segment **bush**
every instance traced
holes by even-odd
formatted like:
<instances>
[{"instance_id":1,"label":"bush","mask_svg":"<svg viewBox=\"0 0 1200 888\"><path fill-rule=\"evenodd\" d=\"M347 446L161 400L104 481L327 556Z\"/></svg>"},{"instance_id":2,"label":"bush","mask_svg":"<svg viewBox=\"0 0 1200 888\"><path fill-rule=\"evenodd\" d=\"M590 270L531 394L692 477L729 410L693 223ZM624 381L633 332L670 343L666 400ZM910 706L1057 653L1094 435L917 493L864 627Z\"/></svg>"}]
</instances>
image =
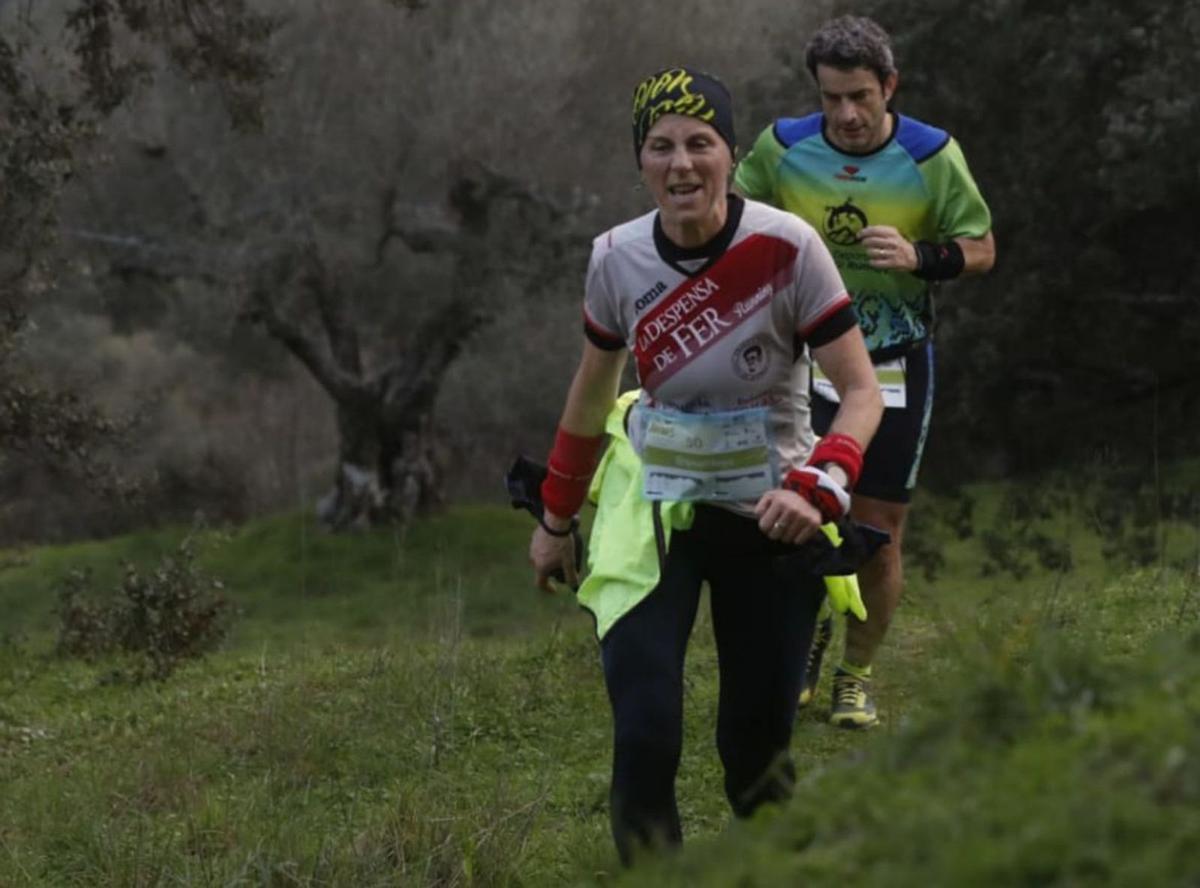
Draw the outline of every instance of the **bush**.
<instances>
[{"instance_id":1,"label":"bush","mask_svg":"<svg viewBox=\"0 0 1200 888\"><path fill-rule=\"evenodd\" d=\"M175 552L166 554L152 571L127 562L122 564L123 576L114 594L104 596L97 594L91 570L72 570L57 586L59 634L56 650L59 655L92 659L120 651L134 656L135 666L120 676L136 681L167 678L183 660L197 658L215 647L227 634L234 611L220 580L203 574L196 566L193 538L185 538Z\"/></svg>"}]
</instances>

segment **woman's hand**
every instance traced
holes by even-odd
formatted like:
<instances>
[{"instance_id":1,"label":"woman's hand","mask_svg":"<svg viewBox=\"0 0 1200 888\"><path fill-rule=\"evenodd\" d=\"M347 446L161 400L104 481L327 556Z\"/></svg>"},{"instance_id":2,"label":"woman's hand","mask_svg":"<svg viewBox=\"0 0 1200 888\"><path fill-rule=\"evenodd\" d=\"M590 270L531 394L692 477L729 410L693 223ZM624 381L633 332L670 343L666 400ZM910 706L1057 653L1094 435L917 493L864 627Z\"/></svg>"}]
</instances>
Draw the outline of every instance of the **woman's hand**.
<instances>
[{"instance_id":1,"label":"woman's hand","mask_svg":"<svg viewBox=\"0 0 1200 888\"><path fill-rule=\"evenodd\" d=\"M768 538L789 544L798 545L806 541L820 528L822 521L820 512L804 498L795 492L781 489L773 489L764 494L757 503L755 509L760 529Z\"/></svg>"},{"instance_id":2,"label":"woman's hand","mask_svg":"<svg viewBox=\"0 0 1200 888\"><path fill-rule=\"evenodd\" d=\"M578 567L575 562L575 546L573 537L570 533L560 536L549 533L540 523L534 530L529 549L529 561L535 572L535 583L543 592L550 593L555 591L551 583L552 575L560 569L567 584L573 589L579 586ZM570 531L571 521L546 513L545 521L556 530Z\"/></svg>"}]
</instances>

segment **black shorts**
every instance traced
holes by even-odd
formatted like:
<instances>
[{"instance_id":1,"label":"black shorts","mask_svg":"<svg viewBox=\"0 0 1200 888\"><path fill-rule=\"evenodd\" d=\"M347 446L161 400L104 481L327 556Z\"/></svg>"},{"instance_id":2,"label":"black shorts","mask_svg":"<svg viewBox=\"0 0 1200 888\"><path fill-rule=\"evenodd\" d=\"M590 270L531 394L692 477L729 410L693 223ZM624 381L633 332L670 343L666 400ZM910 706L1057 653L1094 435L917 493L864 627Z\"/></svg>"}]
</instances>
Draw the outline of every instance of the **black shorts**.
<instances>
[{"instance_id":1,"label":"black shorts","mask_svg":"<svg viewBox=\"0 0 1200 888\"><path fill-rule=\"evenodd\" d=\"M881 423L865 454L863 470L853 492L866 496L895 503L909 503L915 483L930 424L934 391L934 353L932 341L926 341L916 346L905 355L906 407L885 407ZM813 393L811 404L811 418L814 431L820 436L827 432L839 405Z\"/></svg>"}]
</instances>

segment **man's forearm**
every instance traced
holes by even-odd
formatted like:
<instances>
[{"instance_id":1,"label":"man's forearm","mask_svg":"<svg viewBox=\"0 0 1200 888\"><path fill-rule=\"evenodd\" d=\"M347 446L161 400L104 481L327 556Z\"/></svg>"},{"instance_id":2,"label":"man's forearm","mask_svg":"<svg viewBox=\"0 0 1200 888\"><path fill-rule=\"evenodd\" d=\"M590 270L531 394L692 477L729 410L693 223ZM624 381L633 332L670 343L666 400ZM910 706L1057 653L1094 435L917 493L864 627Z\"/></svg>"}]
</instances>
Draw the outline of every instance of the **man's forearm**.
<instances>
[{"instance_id":1,"label":"man's forearm","mask_svg":"<svg viewBox=\"0 0 1200 888\"><path fill-rule=\"evenodd\" d=\"M954 239L962 251L964 260L963 273L984 273L991 270L995 261L995 245L993 236L990 232L982 238L970 238L962 237Z\"/></svg>"}]
</instances>

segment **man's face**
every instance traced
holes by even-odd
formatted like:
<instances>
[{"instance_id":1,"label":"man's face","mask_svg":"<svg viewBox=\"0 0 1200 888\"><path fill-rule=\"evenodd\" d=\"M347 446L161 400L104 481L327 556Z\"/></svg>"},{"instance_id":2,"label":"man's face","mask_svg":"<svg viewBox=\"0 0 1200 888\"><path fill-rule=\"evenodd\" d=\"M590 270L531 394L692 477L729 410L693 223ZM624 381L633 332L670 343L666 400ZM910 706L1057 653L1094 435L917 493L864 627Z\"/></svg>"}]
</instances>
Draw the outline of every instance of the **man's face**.
<instances>
[{"instance_id":1,"label":"man's face","mask_svg":"<svg viewBox=\"0 0 1200 888\"><path fill-rule=\"evenodd\" d=\"M849 153L861 154L873 151L885 142L891 133L891 120L887 111L887 105L895 91L899 77L893 72L881 83L873 71L862 66L847 70L820 64L815 71L823 110L827 123L826 135L834 146Z\"/></svg>"}]
</instances>

